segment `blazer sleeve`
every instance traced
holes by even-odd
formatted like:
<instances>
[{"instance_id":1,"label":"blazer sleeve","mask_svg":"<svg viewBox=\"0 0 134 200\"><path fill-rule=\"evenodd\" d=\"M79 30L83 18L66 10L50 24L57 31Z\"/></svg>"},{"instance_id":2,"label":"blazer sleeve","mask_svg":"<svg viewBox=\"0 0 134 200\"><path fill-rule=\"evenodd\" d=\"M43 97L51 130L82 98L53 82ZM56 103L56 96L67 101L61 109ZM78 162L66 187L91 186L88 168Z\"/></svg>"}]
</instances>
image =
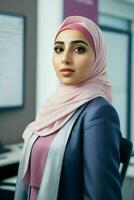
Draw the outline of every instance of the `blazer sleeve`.
<instances>
[{"instance_id":1,"label":"blazer sleeve","mask_svg":"<svg viewBox=\"0 0 134 200\"><path fill-rule=\"evenodd\" d=\"M119 119L116 111L111 105L107 105L100 108L93 114L92 118L89 122L87 116L86 121L86 125L84 133L83 144L83 157L84 167L83 169L84 177L83 200L105 200L103 199L112 200L122 200L120 181L119 164L120 166L120 154L119 149L121 136L119 124Z\"/></svg>"}]
</instances>

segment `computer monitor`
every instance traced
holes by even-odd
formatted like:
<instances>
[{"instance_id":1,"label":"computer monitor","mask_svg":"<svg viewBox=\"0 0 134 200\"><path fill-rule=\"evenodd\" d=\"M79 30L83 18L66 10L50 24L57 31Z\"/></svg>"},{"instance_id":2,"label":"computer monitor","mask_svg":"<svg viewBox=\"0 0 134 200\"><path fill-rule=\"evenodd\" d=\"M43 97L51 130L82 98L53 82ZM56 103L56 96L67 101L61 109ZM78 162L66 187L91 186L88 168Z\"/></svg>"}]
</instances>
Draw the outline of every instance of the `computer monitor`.
<instances>
[{"instance_id":1,"label":"computer monitor","mask_svg":"<svg viewBox=\"0 0 134 200\"><path fill-rule=\"evenodd\" d=\"M23 15L11 13L0 12L0 109L10 108L17 107L22 107L23 105L23 93L24 67L24 32L25 18Z\"/></svg>"}]
</instances>

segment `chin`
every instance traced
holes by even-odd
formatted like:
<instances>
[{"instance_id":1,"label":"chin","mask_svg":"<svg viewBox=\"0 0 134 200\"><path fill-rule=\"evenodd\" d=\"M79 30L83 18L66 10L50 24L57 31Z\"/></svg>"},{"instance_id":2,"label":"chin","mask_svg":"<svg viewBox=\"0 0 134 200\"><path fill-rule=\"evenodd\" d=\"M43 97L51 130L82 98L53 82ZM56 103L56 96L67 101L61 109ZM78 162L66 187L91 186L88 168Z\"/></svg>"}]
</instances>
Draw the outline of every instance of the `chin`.
<instances>
[{"instance_id":1,"label":"chin","mask_svg":"<svg viewBox=\"0 0 134 200\"><path fill-rule=\"evenodd\" d=\"M68 82L61 82L65 85L74 85L76 83Z\"/></svg>"},{"instance_id":2,"label":"chin","mask_svg":"<svg viewBox=\"0 0 134 200\"><path fill-rule=\"evenodd\" d=\"M79 80L75 81L70 81L68 80L64 81L66 80L62 81L64 80L60 80L62 84L67 85L79 85L80 83L80 85L87 80L81 80L77 81Z\"/></svg>"},{"instance_id":3,"label":"chin","mask_svg":"<svg viewBox=\"0 0 134 200\"><path fill-rule=\"evenodd\" d=\"M76 85L83 82L84 81L86 80L75 80L71 78L67 77L69 78L64 78L58 77L61 83L65 85Z\"/></svg>"},{"instance_id":4,"label":"chin","mask_svg":"<svg viewBox=\"0 0 134 200\"><path fill-rule=\"evenodd\" d=\"M61 78L59 79L61 83L66 85L70 85L74 84L74 81L69 78Z\"/></svg>"},{"instance_id":5,"label":"chin","mask_svg":"<svg viewBox=\"0 0 134 200\"><path fill-rule=\"evenodd\" d=\"M65 81L61 80L62 84L67 85L75 85L80 83L77 81L71 81L67 80L69 81L65 80L67 81L63 80Z\"/></svg>"}]
</instances>

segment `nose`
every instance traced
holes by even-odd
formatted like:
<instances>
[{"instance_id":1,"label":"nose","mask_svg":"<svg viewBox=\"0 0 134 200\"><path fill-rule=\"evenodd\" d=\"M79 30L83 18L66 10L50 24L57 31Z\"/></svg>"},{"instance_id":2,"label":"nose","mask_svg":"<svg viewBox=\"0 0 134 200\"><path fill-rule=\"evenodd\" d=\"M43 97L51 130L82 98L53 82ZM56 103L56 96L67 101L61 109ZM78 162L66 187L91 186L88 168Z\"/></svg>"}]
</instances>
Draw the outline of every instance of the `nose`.
<instances>
[{"instance_id":1,"label":"nose","mask_svg":"<svg viewBox=\"0 0 134 200\"><path fill-rule=\"evenodd\" d=\"M70 52L66 51L65 50L64 54L62 54L61 64L62 63L64 65L70 65L72 62L72 57Z\"/></svg>"}]
</instances>

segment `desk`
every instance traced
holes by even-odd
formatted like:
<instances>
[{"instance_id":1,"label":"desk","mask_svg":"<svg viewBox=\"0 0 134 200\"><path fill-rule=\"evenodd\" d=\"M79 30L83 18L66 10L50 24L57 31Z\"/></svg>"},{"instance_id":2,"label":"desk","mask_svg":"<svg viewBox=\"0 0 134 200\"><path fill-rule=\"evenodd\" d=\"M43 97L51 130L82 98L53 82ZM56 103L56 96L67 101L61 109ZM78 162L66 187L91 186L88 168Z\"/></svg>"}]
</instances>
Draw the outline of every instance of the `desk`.
<instances>
[{"instance_id":1,"label":"desk","mask_svg":"<svg viewBox=\"0 0 134 200\"><path fill-rule=\"evenodd\" d=\"M14 176L17 174L19 161L21 156L22 149L23 143L16 143L18 144L5 145L4 147L10 150L11 151L9 151L5 153L1 153L0 156L0 180L2 180L9 177Z\"/></svg>"},{"instance_id":2,"label":"desk","mask_svg":"<svg viewBox=\"0 0 134 200\"><path fill-rule=\"evenodd\" d=\"M14 195L16 184L17 177L11 177L13 178L6 179L2 181L0 181L0 200L12 200L14 199Z\"/></svg>"}]
</instances>

